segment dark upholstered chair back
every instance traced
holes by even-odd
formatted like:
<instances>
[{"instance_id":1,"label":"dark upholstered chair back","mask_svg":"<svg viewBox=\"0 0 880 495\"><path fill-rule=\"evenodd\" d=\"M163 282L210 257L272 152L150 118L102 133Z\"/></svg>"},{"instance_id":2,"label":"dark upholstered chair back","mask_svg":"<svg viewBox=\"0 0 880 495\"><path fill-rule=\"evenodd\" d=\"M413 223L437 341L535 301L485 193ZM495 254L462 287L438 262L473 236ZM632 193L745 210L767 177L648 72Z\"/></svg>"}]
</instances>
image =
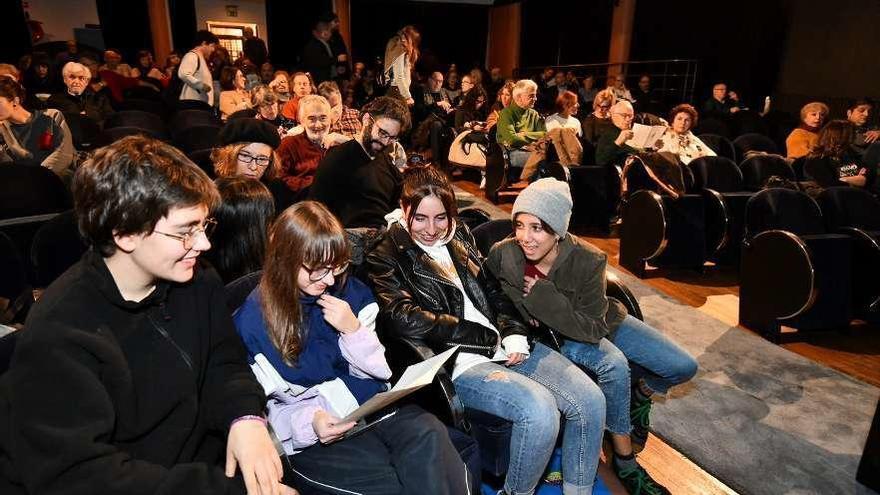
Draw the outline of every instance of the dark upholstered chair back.
<instances>
[{"instance_id":1,"label":"dark upholstered chair back","mask_svg":"<svg viewBox=\"0 0 880 495\"><path fill-rule=\"evenodd\" d=\"M880 231L880 201L871 194L863 189L846 186L828 188L821 193L818 200L825 220L825 224L829 232L834 232L845 227L855 227L869 231Z\"/></svg>"},{"instance_id":2,"label":"dark upholstered chair back","mask_svg":"<svg viewBox=\"0 0 880 495\"><path fill-rule=\"evenodd\" d=\"M78 261L86 251L88 247L80 235L73 209L59 215L42 225L36 233L33 240L30 253L32 265L34 269L34 283L36 287L46 287Z\"/></svg>"},{"instance_id":3,"label":"dark upholstered chair back","mask_svg":"<svg viewBox=\"0 0 880 495\"><path fill-rule=\"evenodd\" d=\"M798 235L823 234L825 230L821 211L818 204L806 194L801 192L782 188L772 188L763 190L757 193L748 201L746 211L746 239L766 230L786 230Z\"/></svg>"},{"instance_id":4,"label":"dark upholstered chair back","mask_svg":"<svg viewBox=\"0 0 880 495\"><path fill-rule=\"evenodd\" d=\"M0 167L0 219L5 219L64 211L72 207L72 201L69 192L60 178L50 170L41 166L18 164L5 164Z\"/></svg>"},{"instance_id":5,"label":"dark upholstered chair back","mask_svg":"<svg viewBox=\"0 0 880 495\"><path fill-rule=\"evenodd\" d=\"M237 310L245 301L252 291L256 288L260 281L262 270L244 275L235 280L225 285L225 290L227 306L230 312Z\"/></svg>"},{"instance_id":6,"label":"dark upholstered chair back","mask_svg":"<svg viewBox=\"0 0 880 495\"><path fill-rule=\"evenodd\" d=\"M702 134L698 136L702 141L718 155L734 160L736 159L736 153L732 142L727 138L720 135L706 133L708 134Z\"/></svg>"},{"instance_id":7,"label":"dark upholstered chair back","mask_svg":"<svg viewBox=\"0 0 880 495\"><path fill-rule=\"evenodd\" d=\"M704 157L698 158L690 162L688 166L693 175L694 181L693 188L698 191L706 188L714 190L718 192L734 192L743 190L743 176L741 171L732 160L721 156L714 157Z\"/></svg>"},{"instance_id":8,"label":"dark upholstered chair back","mask_svg":"<svg viewBox=\"0 0 880 495\"><path fill-rule=\"evenodd\" d=\"M759 190L771 176L779 176L791 180L795 180L795 173L789 164L781 157L777 155L755 155L745 160L740 164L740 168L743 174L745 188L751 190Z\"/></svg>"},{"instance_id":9,"label":"dark upholstered chair back","mask_svg":"<svg viewBox=\"0 0 880 495\"><path fill-rule=\"evenodd\" d=\"M489 252L494 244L513 234L513 227L511 219L500 219L487 222L475 228L472 232L475 239L477 249L484 256L488 256Z\"/></svg>"}]
</instances>

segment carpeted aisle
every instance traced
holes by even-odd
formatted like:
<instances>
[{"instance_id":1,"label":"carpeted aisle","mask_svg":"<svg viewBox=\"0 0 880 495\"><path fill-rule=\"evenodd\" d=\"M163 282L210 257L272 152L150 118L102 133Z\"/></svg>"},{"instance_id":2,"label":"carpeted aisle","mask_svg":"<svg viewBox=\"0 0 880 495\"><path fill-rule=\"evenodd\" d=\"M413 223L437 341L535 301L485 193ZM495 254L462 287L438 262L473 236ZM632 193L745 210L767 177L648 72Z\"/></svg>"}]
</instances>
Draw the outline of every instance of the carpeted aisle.
<instances>
[{"instance_id":1,"label":"carpeted aisle","mask_svg":"<svg viewBox=\"0 0 880 495\"><path fill-rule=\"evenodd\" d=\"M700 370L694 381L671 390L668 400L657 402L652 418L655 433L695 463L738 492L745 494L859 494L874 493L855 481L855 474L880 390L772 344L747 331L720 321L694 308L679 303L623 272L609 268L620 276L638 298L647 322L662 331L698 358ZM461 202L485 209L497 218L507 217L507 213L483 200L459 190Z\"/></svg>"}]
</instances>

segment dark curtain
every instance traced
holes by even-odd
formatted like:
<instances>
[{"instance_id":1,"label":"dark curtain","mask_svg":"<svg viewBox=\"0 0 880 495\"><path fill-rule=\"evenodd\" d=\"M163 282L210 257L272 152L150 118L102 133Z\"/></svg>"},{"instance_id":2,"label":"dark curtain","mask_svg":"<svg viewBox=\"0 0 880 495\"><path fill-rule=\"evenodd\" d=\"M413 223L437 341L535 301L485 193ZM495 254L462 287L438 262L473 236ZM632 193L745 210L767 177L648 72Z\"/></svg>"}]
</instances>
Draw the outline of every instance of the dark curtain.
<instances>
[{"instance_id":1,"label":"dark curtain","mask_svg":"<svg viewBox=\"0 0 880 495\"><path fill-rule=\"evenodd\" d=\"M194 35L197 30L202 29L206 29L206 27L197 25L196 11L194 0L168 0L168 8L174 49L182 54L194 47Z\"/></svg>"},{"instance_id":2,"label":"dark curtain","mask_svg":"<svg viewBox=\"0 0 880 495\"><path fill-rule=\"evenodd\" d=\"M122 2L117 0L96 0L98 15L105 43L108 48L115 48L121 51L125 62L131 64L135 63L137 51L146 49L152 50L152 38L149 23L149 13L146 0L131 0Z\"/></svg>"},{"instance_id":3,"label":"dark curtain","mask_svg":"<svg viewBox=\"0 0 880 495\"><path fill-rule=\"evenodd\" d=\"M29 31L27 27L21 1L19 0L7 0L0 2L0 19L4 19L4 27L0 31L0 61L10 63L15 65L21 56L31 51L31 40Z\"/></svg>"},{"instance_id":4,"label":"dark curtain","mask_svg":"<svg viewBox=\"0 0 880 495\"><path fill-rule=\"evenodd\" d=\"M585 2L581 0L524 0L522 4L521 54L520 63L522 67L541 67L555 65L606 63L608 58L613 10L613 1L605 0ZM637 9L644 3L652 2L639 2Z\"/></svg>"},{"instance_id":5,"label":"dark curtain","mask_svg":"<svg viewBox=\"0 0 880 495\"><path fill-rule=\"evenodd\" d=\"M278 68L284 68L290 70L297 68L302 48L312 35L312 28L314 24L322 15L332 11L332 0L293 1L287 0L266 0L267 35L266 39L270 60ZM370 22L368 17L362 19L366 22Z\"/></svg>"}]
</instances>

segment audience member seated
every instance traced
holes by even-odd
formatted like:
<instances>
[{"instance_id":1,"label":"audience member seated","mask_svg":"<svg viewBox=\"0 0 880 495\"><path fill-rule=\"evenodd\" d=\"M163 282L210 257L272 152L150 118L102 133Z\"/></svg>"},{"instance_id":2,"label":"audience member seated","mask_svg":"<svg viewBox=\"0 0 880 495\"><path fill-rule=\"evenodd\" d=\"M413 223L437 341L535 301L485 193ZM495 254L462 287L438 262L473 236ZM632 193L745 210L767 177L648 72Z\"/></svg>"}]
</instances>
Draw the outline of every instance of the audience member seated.
<instances>
[{"instance_id":1,"label":"audience member seated","mask_svg":"<svg viewBox=\"0 0 880 495\"><path fill-rule=\"evenodd\" d=\"M595 77L592 75L587 75L582 81L582 86L578 90L578 95L580 99L580 104L582 107L587 109L592 108L594 99L599 91L595 86Z\"/></svg>"},{"instance_id":2,"label":"audience member seated","mask_svg":"<svg viewBox=\"0 0 880 495\"><path fill-rule=\"evenodd\" d=\"M110 48L104 51L103 57L104 63L100 68L101 71L108 70L116 73L124 77L138 77L139 75L135 75L131 66L123 62L121 51L113 48Z\"/></svg>"},{"instance_id":3,"label":"audience member seated","mask_svg":"<svg viewBox=\"0 0 880 495\"><path fill-rule=\"evenodd\" d=\"M630 101L622 100L616 102L611 109L611 120L614 126L606 130L599 138L596 151L596 161L598 165L610 167L615 166L621 166L627 156L637 151L624 143L633 137L632 127L634 116L634 111Z\"/></svg>"},{"instance_id":4,"label":"audience member seated","mask_svg":"<svg viewBox=\"0 0 880 495\"><path fill-rule=\"evenodd\" d=\"M461 103L465 97L476 85L474 81L474 76L469 73L462 76L460 85L461 89L460 93L456 99L451 99L457 108Z\"/></svg>"},{"instance_id":5,"label":"audience member seated","mask_svg":"<svg viewBox=\"0 0 880 495\"><path fill-rule=\"evenodd\" d=\"M853 145L854 127L851 122L840 120L832 120L820 130L816 145L807 156L804 166L804 172L807 178L814 180L822 188L845 185L863 188L873 188L877 173L876 167L867 168L862 165L861 156Z\"/></svg>"},{"instance_id":6,"label":"audience member seated","mask_svg":"<svg viewBox=\"0 0 880 495\"><path fill-rule=\"evenodd\" d=\"M277 179L280 159L275 151L279 146L280 138L275 126L263 120L248 118L230 119L221 130L218 136L219 146L211 154L216 177L239 176L259 180L269 188L276 202L276 211L280 211L295 200L283 182Z\"/></svg>"},{"instance_id":7,"label":"audience member seated","mask_svg":"<svg viewBox=\"0 0 880 495\"><path fill-rule=\"evenodd\" d=\"M455 113L455 123L454 127L457 133L467 129L472 129L478 131L485 131L485 115L484 108L487 98L485 91L481 85L477 85L465 93L460 104Z\"/></svg>"},{"instance_id":8,"label":"audience member seated","mask_svg":"<svg viewBox=\"0 0 880 495\"><path fill-rule=\"evenodd\" d=\"M179 99L201 101L213 107L215 103L215 95L210 67L207 61L218 46L219 40L214 34L206 30L202 30L197 32L194 38L195 47L185 54L178 69L178 75L183 85Z\"/></svg>"},{"instance_id":9,"label":"audience member seated","mask_svg":"<svg viewBox=\"0 0 880 495\"><path fill-rule=\"evenodd\" d=\"M62 69L63 81L66 87L66 91L62 93L56 93L48 100L47 105L64 113L84 115L100 125L108 116L114 112L109 100L104 94L96 93L88 86L91 79L91 74L88 68L78 62L68 62Z\"/></svg>"},{"instance_id":10,"label":"audience member seated","mask_svg":"<svg viewBox=\"0 0 880 495\"><path fill-rule=\"evenodd\" d=\"M57 82L56 76L53 72L53 68L48 59L45 55L39 55L35 54L32 65L23 73L22 84L27 91L28 100L23 102L33 108L43 108L44 102L51 94L56 93L59 89Z\"/></svg>"},{"instance_id":11,"label":"audience member seated","mask_svg":"<svg viewBox=\"0 0 880 495\"><path fill-rule=\"evenodd\" d=\"M462 87L460 82L458 73L455 71L449 71L446 76L444 85L441 90L444 99L450 102L453 106L457 106L459 100L462 92Z\"/></svg>"},{"instance_id":12,"label":"audience member seated","mask_svg":"<svg viewBox=\"0 0 880 495\"><path fill-rule=\"evenodd\" d=\"M812 102L803 106L800 112L800 125L791 132L786 140L787 159L795 159L807 156L817 142L819 132L829 114L829 110L828 106L820 102Z\"/></svg>"},{"instance_id":13,"label":"audience member seated","mask_svg":"<svg viewBox=\"0 0 880 495\"><path fill-rule=\"evenodd\" d=\"M659 116L665 113L665 107L662 94L657 90L651 87L651 80L649 75L645 74L639 78L638 87L634 95L634 109L636 113L648 113Z\"/></svg>"},{"instance_id":14,"label":"audience member seated","mask_svg":"<svg viewBox=\"0 0 880 495\"><path fill-rule=\"evenodd\" d=\"M625 85L625 74L619 74L610 79L614 84L610 87L614 95L617 100L625 100L631 102L633 102L634 99L629 89Z\"/></svg>"},{"instance_id":15,"label":"audience member seated","mask_svg":"<svg viewBox=\"0 0 880 495\"><path fill-rule=\"evenodd\" d=\"M384 80L388 82L388 90L386 94L393 97L401 97L408 106L415 104L409 89L412 83L411 75L419 57L419 48L421 36L417 29L412 24L403 27L400 31L387 42L385 50L383 74Z\"/></svg>"},{"instance_id":16,"label":"audience member seated","mask_svg":"<svg viewBox=\"0 0 880 495\"><path fill-rule=\"evenodd\" d=\"M177 72L182 59L181 54L177 51L172 51L167 55L165 62L164 75L168 80L172 79Z\"/></svg>"},{"instance_id":17,"label":"audience member seated","mask_svg":"<svg viewBox=\"0 0 880 495\"><path fill-rule=\"evenodd\" d=\"M19 81L20 75L18 68L11 64L4 63L0 63L0 77L9 77L16 81Z\"/></svg>"},{"instance_id":18,"label":"audience member seated","mask_svg":"<svg viewBox=\"0 0 880 495\"><path fill-rule=\"evenodd\" d=\"M360 136L362 128L359 113L356 109L350 108L343 104L342 95L337 84L332 81L325 81L318 86L318 94L325 98L331 107L331 121L329 132L340 134L352 139L356 139Z\"/></svg>"},{"instance_id":19,"label":"audience member seated","mask_svg":"<svg viewBox=\"0 0 880 495\"><path fill-rule=\"evenodd\" d=\"M614 125L611 120L611 109L616 102L616 98L611 90L605 89L597 93L592 104L593 112L581 121L582 133L584 140L592 144L594 147L598 145L599 139L603 133L614 129Z\"/></svg>"},{"instance_id":20,"label":"audience member seated","mask_svg":"<svg viewBox=\"0 0 880 495\"><path fill-rule=\"evenodd\" d=\"M582 134L581 122L574 116L578 113L579 105L578 98L576 94L570 91L563 91L558 97L555 102L556 108L556 112L545 119L545 124L547 132L560 128L573 130L576 135L580 137Z\"/></svg>"},{"instance_id":21,"label":"audience member seated","mask_svg":"<svg viewBox=\"0 0 880 495\"><path fill-rule=\"evenodd\" d=\"M399 205L401 176L389 153L401 134L411 126L409 112L403 100L393 97L378 97L362 109L362 134L359 139L346 142L331 149L320 163L310 190L310 197L325 204L340 220L346 228L363 227L385 227L385 217Z\"/></svg>"},{"instance_id":22,"label":"audience member seated","mask_svg":"<svg viewBox=\"0 0 880 495\"><path fill-rule=\"evenodd\" d=\"M500 112L497 125L497 142L507 148L509 153L509 166L513 169L521 169L520 179L528 179L527 171L524 167L531 153L539 143L544 141L546 130L543 118L533 108L537 99L537 85L533 80L524 79L517 82L514 87L512 96L513 100L511 104Z\"/></svg>"},{"instance_id":23,"label":"audience member seated","mask_svg":"<svg viewBox=\"0 0 880 495\"><path fill-rule=\"evenodd\" d=\"M727 83L719 82L713 86L712 93L712 97L705 102L702 109L702 113L704 118L718 119L726 122L732 114L740 111L738 95L733 91L728 91Z\"/></svg>"},{"instance_id":24,"label":"audience member seated","mask_svg":"<svg viewBox=\"0 0 880 495\"><path fill-rule=\"evenodd\" d=\"M274 379L265 381L289 385L268 390L268 419L288 458L298 487L325 492L329 486L336 493L419 493L445 495L468 493L470 475L451 442L445 427L432 415L413 405L402 406L395 414L352 437L342 438L357 423L340 421L347 414L379 392L386 391L391 372L375 330L378 307L370 289L346 271L350 261L350 245L341 223L322 204L308 200L286 209L272 226L262 279L233 318L255 369Z\"/></svg>"},{"instance_id":25,"label":"audience member seated","mask_svg":"<svg viewBox=\"0 0 880 495\"><path fill-rule=\"evenodd\" d=\"M299 113L298 120L305 131L293 136L285 137L277 151L279 159L279 177L298 200L307 196L308 190L315 178L315 174L319 164L326 154L328 149L333 146L349 140L346 136L330 132L331 118L331 107L325 98L319 95L307 95L301 99L298 108Z\"/></svg>"},{"instance_id":26,"label":"audience member seated","mask_svg":"<svg viewBox=\"0 0 880 495\"><path fill-rule=\"evenodd\" d=\"M210 248L208 214L218 201L217 190L206 174L170 145L139 136L128 136L100 150L77 171L73 191L79 228L91 248L79 262L47 288L21 331L9 369L1 379L5 405L0 412L4 493L93 493L98 486L124 493L240 494L271 490L291 495L294 491L278 484L284 473L264 420L265 395L247 364L247 356L227 311L223 288L215 273L198 265L198 256Z\"/></svg>"},{"instance_id":27,"label":"audience member seated","mask_svg":"<svg viewBox=\"0 0 880 495\"><path fill-rule=\"evenodd\" d=\"M486 120L486 128L487 132L491 132L496 125L501 112L503 110L509 106L512 101L513 89L515 85L515 82L511 80L507 80L499 90L496 96L496 100L490 110Z\"/></svg>"},{"instance_id":28,"label":"audience member seated","mask_svg":"<svg viewBox=\"0 0 880 495\"><path fill-rule=\"evenodd\" d=\"M140 50L137 55L137 63L132 69L132 76L154 85L159 91L167 85L170 79L156 65L152 53L147 50Z\"/></svg>"},{"instance_id":29,"label":"audience member seated","mask_svg":"<svg viewBox=\"0 0 880 495\"><path fill-rule=\"evenodd\" d=\"M853 100L848 104L846 113L848 121L854 125L854 135L853 144L860 153L864 153L868 146L877 141L880 136L880 128L870 122L871 113L874 109L874 104L872 100L865 98Z\"/></svg>"},{"instance_id":30,"label":"audience member seated","mask_svg":"<svg viewBox=\"0 0 880 495\"><path fill-rule=\"evenodd\" d=\"M276 126L282 138L297 124L292 120L288 119L280 114L278 95L268 87L263 85L259 85L251 90L251 108L248 112L255 118L266 121ZM239 115L244 115L244 112L239 112Z\"/></svg>"},{"instance_id":31,"label":"audience member seated","mask_svg":"<svg viewBox=\"0 0 880 495\"><path fill-rule=\"evenodd\" d=\"M221 117L224 121L234 112L251 108L251 95L245 88L246 82L245 77L241 70L234 66L226 66L221 72L220 84L223 91L220 94L220 109Z\"/></svg>"},{"instance_id":32,"label":"audience member seated","mask_svg":"<svg viewBox=\"0 0 880 495\"><path fill-rule=\"evenodd\" d=\"M240 277L262 269L266 249L268 230L275 216L275 207L272 194L260 181L241 176L216 178L215 183L220 195L220 202L212 213L217 224L211 239L211 248L205 255L210 264L218 273L225 285Z\"/></svg>"},{"instance_id":33,"label":"audience member seated","mask_svg":"<svg viewBox=\"0 0 880 495\"><path fill-rule=\"evenodd\" d=\"M500 417L514 423L509 449L509 467L504 481L503 494L533 493L543 474L557 441L561 416L565 418L562 436L563 493L591 493L599 460L605 411L605 401L598 386L580 369L557 352L529 337L537 337L521 322L515 308L495 277L484 267L469 230L457 217L455 193L443 174L430 166L406 170L401 198L402 211L391 224L378 245L367 257L367 268L381 310L380 321L390 337L415 341L439 353L457 345L462 346L453 364L452 377L457 396L465 407Z\"/></svg>"},{"instance_id":34,"label":"audience member seated","mask_svg":"<svg viewBox=\"0 0 880 495\"><path fill-rule=\"evenodd\" d=\"M686 164L697 158L707 156L716 156L716 153L691 132L692 128L696 126L698 119L697 109L688 104L679 104L670 111L670 123L662 137L657 151L671 153L677 156L681 163Z\"/></svg>"},{"instance_id":35,"label":"audience member seated","mask_svg":"<svg viewBox=\"0 0 880 495\"><path fill-rule=\"evenodd\" d=\"M432 72L426 84L420 88L413 88L412 94L415 100L412 110L413 125L416 127L432 115L443 121L447 121L447 115L454 110L454 106L451 100L448 99L443 89L444 77L441 72Z\"/></svg>"},{"instance_id":36,"label":"audience member seated","mask_svg":"<svg viewBox=\"0 0 880 495\"><path fill-rule=\"evenodd\" d=\"M291 120L297 120L298 110L298 103L301 98L307 95L313 94L315 87L309 74L302 72L296 72L291 77L292 89L291 98L286 102L282 108L282 115Z\"/></svg>"},{"instance_id":37,"label":"audience member seated","mask_svg":"<svg viewBox=\"0 0 880 495\"><path fill-rule=\"evenodd\" d=\"M66 50L61 52L56 55L55 60L56 66L61 67L68 62L78 62L81 54L76 40L68 40L65 42L66 46Z\"/></svg>"},{"instance_id":38,"label":"audience member seated","mask_svg":"<svg viewBox=\"0 0 880 495\"><path fill-rule=\"evenodd\" d=\"M88 86L92 92L98 95L102 95L109 101L113 99L113 94L107 83L103 79L100 72L98 62L95 58L89 55L84 55L79 58L79 63L86 67L89 71L91 75L91 79L88 84Z\"/></svg>"},{"instance_id":39,"label":"audience member seated","mask_svg":"<svg viewBox=\"0 0 880 495\"><path fill-rule=\"evenodd\" d=\"M1 77L0 82L0 149L0 165L4 162L13 162L46 167L62 177L68 177L70 167L74 158L73 140L62 113L55 110L37 110L30 112L22 104L25 94L24 88L17 82L7 77Z\"/></svg>"},{"instance_id":40,"label":"audience member seated","mask_svg":"<svg viewBox=\"0 0 880 495\"><path fill-rule=\"evenodd\" d=\"M260 79L262 84L267 85L271 83L274 79L275 75L275 68L271 62L265 62L259 67L259 71Z\"/></svg>"},{"instance_id":41,"label":"audience member seated","mask_svg":"<svg viewBox=\"0 0 880 495\"><path fill-rule=\"evenodd\" d=\"M594 374L606 401L605 428L609 431L614 454L611 465L628 493L669 493L651 478L635 459L632 442L644 445L647 439L653 392L665 393L670 387L690 380L697 373L697 363L686 351L643 322L628 314L623 304L605 296L606 254L567 232L573 204L569 185L552 178L543 178L533 183L518 195L512 209L515 236L494 245L486 262L487 269L500 281L505 293L518 309L521 320L530 322L535 334L541 326L561 335L563 341L561 352L565 357ZM630 362L637 364L645 377L630 380Z\"/></svg>"},{"instance_id":42,"label":"audience member seated","mask_svg":"<svg viewBox=\"0 0 880 495\"><path fill-rule=\"evenodd\" d=\"M499 67L492 67L490 71L490 76L487 84L483 85L488 96L495 98L498 93L506 82ZM495 100L494 99L488 103L494 104Z\"/></svg>"},{"instance_id":43,"label":"audience member seated","mask_svg":"<svg viewBox=\"0 0 880 495\"><path fill-rule=\"evenodd\" d=\"M278 97L279 104L282 105L288 102L291 98L291 94L289 89L290 85L290 75L285 71L280 70L275 72L272 81L268 85Z\"/></svg>"}]
</instances>

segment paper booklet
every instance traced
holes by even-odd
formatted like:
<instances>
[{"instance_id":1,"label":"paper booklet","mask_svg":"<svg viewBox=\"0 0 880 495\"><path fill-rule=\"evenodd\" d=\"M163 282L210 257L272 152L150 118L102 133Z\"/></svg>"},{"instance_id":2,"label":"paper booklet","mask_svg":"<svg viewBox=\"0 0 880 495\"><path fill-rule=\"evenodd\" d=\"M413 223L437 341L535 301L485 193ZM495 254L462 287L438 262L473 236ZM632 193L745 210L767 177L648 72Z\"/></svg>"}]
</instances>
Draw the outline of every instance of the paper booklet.
<instances>
[{"instance_id":1,"label":"paper booklet","mask_svg":"<svg viewBox=\"0 0 880 495\"><path fill-rule=\"evenodd\" d=\"M395 385L389 390L375 395L345 417L341 419L340 424L359 420L382 409L400 399L414 392L431 383L437 373L448 359L457 351L459 346L455 346L444 352L426 360L409 366Z\"/></svg>"},{"instance_id":2,"label":"paper booklet","mask_svg":"<svg viewBox=\"0 0 880 495\"><path fill-rule=\"evenodd\" d=\"M656 144L667 130L667 126L649 126L636 123L633 126L632 130L634 135L631 139L626 141L625 144L633 148L642 149L653 149L658 148Z\"/></svg>"}]
</instances>

